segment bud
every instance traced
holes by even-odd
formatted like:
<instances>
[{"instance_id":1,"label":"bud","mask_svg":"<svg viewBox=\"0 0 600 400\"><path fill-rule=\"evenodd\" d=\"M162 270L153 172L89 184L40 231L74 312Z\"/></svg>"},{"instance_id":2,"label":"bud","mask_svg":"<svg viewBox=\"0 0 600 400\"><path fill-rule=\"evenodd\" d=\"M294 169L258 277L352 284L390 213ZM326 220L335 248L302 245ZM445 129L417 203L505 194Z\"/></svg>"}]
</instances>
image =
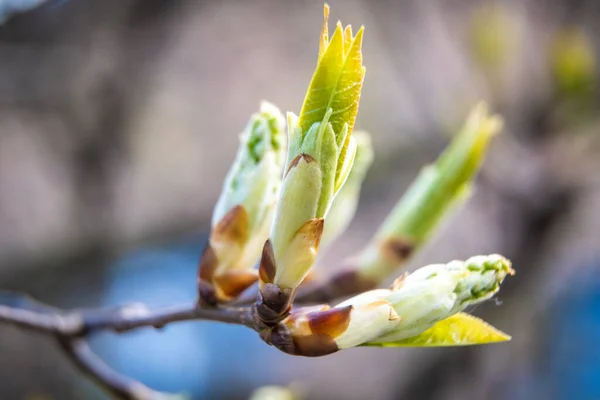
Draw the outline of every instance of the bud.
<instances>
[{"instance_id":1,"label":"bud","mask_svg":"<svg viewBox=\"0 0 600 400\"><path fill-rule=\"evenodd\" d=\"M318 63L310 85L299 117L288 112L288 160L269 241L265 246L259 274L261 287L257 309L259 317L266 323L275 323L284 318L293 298L296 287L301 283L314 263L318 251L326 216L336 195L347 179L356 153L356 144L352 135L364 74L361 51L363 28L354 37L349 26L344 30L339 22L331 39L329 41L327 23L329 8L325 6L325 17L321 35Z\"/></svg>"},{"instance_id":2,"label":"bud","mask_svg":"<svg viewBox=\"0 0 600 400\"><path fill-rule=\"evenodd\" d=\"M325 246L334 241L347 229L355 214L360 196L361 186L366 174L372 163L373 159L373 150L370 135L365 132L355 132L353 135L356 141L357 147L356 154L352 168L346 181L336 196L328 213L322 240Z\"/></svg>"},{"instance_id":3,"label":"bud","mask_svg":"<svg viewBox=\"0 0 600 400\"><path fill-rule=\"evenodd\" d=\"M376 289L353 297L336 306L336 308L341 308L349 306L353 306L353 309L348 327L342 334L335 338L336 343L340 349L355 347L381 336L391 331L400 323L400 319L393 307L385 298L389 295L389 291L384 289Z\"/></svg>"},{"instance_id":4,"label":"bud","mask_svg":"<svg viewBox=\"0 0 600 400\"><path fill-rule=\"evenodd\" d=\"M393 330L399 324L399 319L391 304L383 298L390 294L390 290L381 289L367 292L349 299L333 308L326 306L304 308L292 311L289 317L274 328L268 341L284 352L294 355L314 357L330 354L339 350L357 346L381 336Z\"/></svg>"},{"instance_id":5,"label":"bud","mask_svg":"<svg viewBox=\"0 0 600 400\"><path fill-rule=\"evenodd\" d=\"M276 219L271 232L271 240L273 247L276 270L272 283L284 288L294 288L304 277L313 264L317 255L323 227L324 219L317 212L319 201L319 195L323 186L322 177L323 173L317 161L310 154L301 154L291 163L290 168L284 180L277 209Z\"/></svg>"},{"instance_id":6,"label":"bud","mask_svg":"<svg viewBox=\"0 0 600 400\"><path fill-rule=\"evenodd\" d=\"M228 173L220 196L213 212L211 235L200 264L200 286L204 300L229 300L237 296L258 278L253 268L261 253L262 247L269 234L276 205L284 159L285 139L283 133L284 117L277 108L271 104L263 102L259 113L252 115L248 124L240 136L240 146L234 163Z\"/></svg>"},{"instance_id":7,"label":"bud","mask_svg":"<svg viewBox=\"0 0 600 400\"><path fill-rule=\"evenodd\" d=\"M485 105L481 104L472 111L460 133L440 157L435 164L425 167L383 223L370 243L357 258L360 277L375 282L380 282L411 256L415 249L423 244L442 220L460 201L464 201L471 194L471 184L480 167L491 139L501 128L501 120L496 116L489 116Z\"/></svg>"},{"instance_id":8,"label":"bud","mask_svg":"<svg viewBox=\"0 0 600 400\"><path fill-rule=\"evenodd\" d=\"M464 310L468 306L480 303L492 297L499 289L500 285L506 276L514 274L509 261L500 255L475 256L465 261L453 261L447 264L435 264L421 268L410 275L406 275L396 280L389 295L385 299L392 305L400 320L397 326L390 332L370 341L374 343L381 343L397 341L420 334L430 328L436 323Z\"/></svg>"},{"instance_id":9,"label":"bud","mask_svg":"<svg viewBox=\"0 0 600 400\"><path fill-rule=\"evenodd\" d=\"M447 264L434 264L419 269L411 274L406 274L396 280L390 289L377 289L368 291L353 297L332 308L325 306L307 307L293 310L289 316L266 333L262 338L288 354L313 357L326 355L342 349L360 346L412 346L481 344L508 340L508 336L473 317L461 313L466 307L480 303L492 297L498 290L505 276L515 274L508 260L498 255L472 257L465 261L453 261ZM436 330L428 331L438 322L457 315L450 323L441 326ZM415 337L419 340L402 340ZM427 336L417 336L426 331ZM446 337L453 334L460 335L456 337ZM481 330L472 333L473 328Z\"/></svg>"}]
</instances>

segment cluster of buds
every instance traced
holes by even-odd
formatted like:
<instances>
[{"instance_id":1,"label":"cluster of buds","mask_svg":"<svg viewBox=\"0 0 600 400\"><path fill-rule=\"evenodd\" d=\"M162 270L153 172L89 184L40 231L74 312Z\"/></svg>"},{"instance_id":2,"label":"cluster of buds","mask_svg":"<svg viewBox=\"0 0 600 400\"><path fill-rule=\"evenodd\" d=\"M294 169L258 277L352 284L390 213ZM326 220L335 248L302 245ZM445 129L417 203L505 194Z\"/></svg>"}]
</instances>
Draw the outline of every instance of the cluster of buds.
<instances>
[{"instance_id":1,"label":"cluster of buds","mask_svg":"<svg viewBox=\"0 0 600 400\"><path fill-rule=\"evenodd\" d=\"M496 293L505 277L514 273L508 260L498 255L472 257L465 261L453 261L447 264L436 264L427 266L397 279L390 289L375 289L355 296L331 308L324 306L302 308L295 310L284 320L265 335L265 340L289 354L305 356L322 356L347 348L366 345L402 345L404 340L418 337L438 323L462 311L467 307L489 299ZM507 340L506 336L499 336L498 340ZM453 344L474 344L462 342ZM481 329L476 335L481 335Z\"/></svg>"},{"instance_id":2,"label":"cluster of buds","mask_svg":"<svg viewBox=\"0 0 600 400\"><path fill-rule=\"evenodd\" d=\"M361 50L363 31L362 27L354 36L349 25L344 30L339 22L330 40L328 33L328 8L325 6L325 16L321 36L318 63L299 116L288 113L288 159L269 241L265 244L259 270L260 285L257 303L257 314L264 324L272 325L282 320L288 313L297 287L303 281L316 259L325 223L325 219L335 197L344 184L351 170L356 152L356 142L352 136L364 75Z\"/></svg>"},{"instance_id":3,"label":"cluster of buds","mask_svg":"<svg viewBox=\"0 0 600 400\"><path fill-rule=\"evenodd\" d=\"M328 30L329 7L325 6L317 65L299 116L287 113L287 155L283 131L284 118L275 106L264 103L241 135L241 146L214 211L211 235L200 262L199 291L202 306L236 300L242 292L258 282L258 294L252 312L262 339L290 355L320 356L356 346L428 346L478 344L508 340L508 336L476 318L462 312L467 307L492 298L507 275L513 274L510 262L500 255L478 256L467 260L427 266L397 279L390 289L374 289L427 240L444 216L469 194L472 182L480 167L491 139L501 128L500 118L489 115L484 104L475 108L461 131L437 161L423 170L363 250L351 260L351 267L319 285L306 284L307 291L298 296L302 302L318 302L351 295L355 296L333 307L326 305L292 308L297 292L316 260L321 242L331 242L345 230L355 212L362 182L373 159L370 138L367 134L353 132L365 72L361 52L363 27L354 35L350 26L343 28L339 21L330 39ZM258 271L253 267L260 258Z\"/></svg>"},{"instance_id":4,"label":"cluster of buds","mask_svg":"<svg viewBox=\"0 0 600 400\"><path fill-rule=\"evenodd\" d=\"M257 281L256 263L261 253L262 247L269 235L280 186L285 152L284 117L278 109L271 104L263 102L258 113L252 115L240 138L240 145L235 161L226 178L222 192L213 212L211 236L200 261L199 282L200 300L208 304L234 299L242 292Z\"/></svg>"}]
</instances>

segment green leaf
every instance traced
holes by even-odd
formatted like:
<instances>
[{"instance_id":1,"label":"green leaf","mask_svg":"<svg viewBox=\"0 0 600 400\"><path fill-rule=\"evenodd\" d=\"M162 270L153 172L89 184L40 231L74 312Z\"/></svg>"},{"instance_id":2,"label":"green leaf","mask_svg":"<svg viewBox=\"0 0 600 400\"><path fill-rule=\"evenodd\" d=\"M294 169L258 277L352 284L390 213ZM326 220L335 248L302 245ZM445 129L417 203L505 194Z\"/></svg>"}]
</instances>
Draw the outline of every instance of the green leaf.
<instances>
[{"instance_id":1,"label":"green leaf","mask_svg":"<svg viewBox=\"0 0 600 400\"><path fill-rule=\"evenodd\" d=\"M327 24L328 10L326 6L324 26L321 35L319 57L317 66L306 95L299 118L298 123L303 132L307 132L315 122L321 122L329 109L333 110L330 121L335 132L338 136L346 122L348 125L348 133L352 132L357 112L365 72L362 62L361 46L364 29L361 27L354 38L350 26L344 31L339 21L332 37L328 40ZM336 138L339 144L341 138Z\"/></svg>"},{"instance_id":2,"label":"green leaf","mask_svg":"<svg viewBox=\"0 0 600 400\"><path fill-rule=\"evenodd\" d=\"M460 346L486 344L509 341L511 337L478 318L465 313L458 313L450 317L436 323L433 327L418 335L398 341L383 343L370 342L365 344L365 346L387 347L427 347Z\"/></svg>"}]
</instances>

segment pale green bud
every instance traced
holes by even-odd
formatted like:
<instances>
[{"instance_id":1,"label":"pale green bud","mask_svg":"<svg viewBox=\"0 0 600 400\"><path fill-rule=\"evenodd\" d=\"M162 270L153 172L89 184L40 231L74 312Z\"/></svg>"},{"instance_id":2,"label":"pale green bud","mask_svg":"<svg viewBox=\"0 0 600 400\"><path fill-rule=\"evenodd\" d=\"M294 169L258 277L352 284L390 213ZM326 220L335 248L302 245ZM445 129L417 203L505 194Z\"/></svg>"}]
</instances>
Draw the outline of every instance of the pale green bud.
<instances>
[{"instance_id":1,"label":"pale green bud","mask_svg":"<svg viewBox=\"0 0 600 400\"><path fill-rule=\"evenodd\" d=\"M270 342L289 354L308 356L323 356L339 350L363 345L378 346L392 345L396 342L419 335L431 328L437 323L463 311L467 306L477 304L490 298L499 290L499 286L506 276L514 273L508 260L498 255L472 257L465 261L453 261L447 264L429 265L396 280L390 289L375 289L354 296L332 308L321 306L296 309L271 332ZM444 329L442 333L455 332L461 335L460 340L442 337L445 342L463 344L506 340L506 335L495 334L486 338L468 333L466 329L477 325L463 316L458 323L464 324L453 329ZM441 340L433 335L432 343L441 344ZM487 334L494 333L488 329Z\"/></svg>"},{"instance_id":2,"label":"pale green bud","mask_svg":"<svg viewBox=\"0 0 600 400\"><path fill-rule=\"evenodd\" d=\"M348 306L352 306L348 326L344 332L333 339L340 349L355 347L375 339L390 332L398 326L400 320L392 305L384 298L390 294L390 291L385 289L379 289L366 292L351 298L336 306L335 308L343 308Z\"/></svg>"},{"instance_id":3,"label":"pale green bud","mask_svg":"<svg viewBox=\"0 0 600 400\"><path fill-rule=\"evenodd\" d=\"M299 117L288 112L288 134L289 142L284 180L269 241L265 244L259 270L260 290L256 308L258 316L264 324L274 324L280 322L289 311L297 287L306 276L315 260L319 247L325 218L337 193L344 184L351 170L356 152L356 143L352 135L364 77L361 48L364 29L360 28L354 36L351 26L343 28L339 21L330 39L328 28L329 7L324 5L324 20L321 32L318 62L306 94Z\"/></svg>"},{"instance_id":4,"label":"pale green bud","mask_svg":"<svg viewBox=\"0 0 600 400\"><path fill-rule=\"evenodd\" d=\"M228 173L220 196L213 211L211 237L200 264L200 278L204 286L213 287L217 292L206 297L216 297L225 301L234 297L258 279L253 269L260 256L264 243L268 238L276 207L285 155L285 136L283 132L284 119L280 111L273 105L263 101L259 113L253 114L248 124L240 136L240 145L234 163ZM213 289L209 289L204 293L212 293Z\"/></svg>"},{"instance_id":5,"label":"pale green bud","mask_svg":"<svg viewBox=\"0 0 600 400\"><path fill-rule=\"evenodd\" d=\"M339 145L332 127L328 120L332 113L330 109L322 122L314 123L307 133L303 134L296 125L296 117L292 114L288 114L288 128L290 139L288 156L291 160L288 165L280 193L275 217L270 236L273 249L275 265L275 274L272 283L283 289L293 289L300 284L314 263L316 258L322 234L324 219L337 192L346 179L355 156L356 146L345 125L339 137Z\"/></svg>"},{"instance_id":6,"label":"pale green bud","mask_svg":"<svg viewBox=\"0 0 600 400\"><path fill-rule=\"evenodd\" d=\"M284 179L277 207L275 222L272 227L271 236L276 270L273 283L283 288L294 288L299 284L315 261L322 232L323 223L321 219L316 218L322 183L322 173L319 165L315 159L308 155L300 155L292 162Z\"/></svg>"},{"instance_id":7,"label":"pale green bud","mask_svg":"<svg viewBox=\"0 0 600 400\"><path fill-rule=\"evenodd\" d=\"M284 118L278 108L267 102L262 102L260 112L252 115L246 127L240 136L240 144L235 160L226 177L221 194L216 204L212 218L213 228L234 207L238 205L244 206L249 215L251 229L260 225L267 225L267 231L271 224L265 224L265 217L272 213L276 202L282 174L286 144L284 129ZM262 234L263 242L267 238Z\"/></svg>"},{"instance_id":8,"label":"pale green bud","mask_svg":"<svg viewBox=\"0 0 600 400\"><path fill-rule=\"evenodd\" d=\"M392 291L385 299L391 304L401 320L394 330L372 341L376 343L391 342L414 336L430 328L437 322L464 310L468 306L480 303L492 297L499 289L500 284L508 274L514 273L508 260L498 255L472 257L465 261L453 261L447 264L435 264L424 267L396 281Z\"/></svg>"},{"instance_id":9,"label":"pale green bud","mask_svg":"<svg viewBox=\"0 0 600 400\"><path fill-rule=\"evenodd\" d=\"M383 298L390 294L389 290L382 289L366 292L349 299L333 308L326 306L309 307L292 310L290 316L281 323L274 332L277 337L276 342L282 350L294 355L313 356L322 356L342 349L354 347L377 338L393 330L399 322L399 318L391 304Z\"/></svg>"},{"instance_id":10,"label":"pale green bud","mask_svg":"<svg viewBox=\"0 0 600 400\"><path fill-rule=\"evenodd\" d=\"M356 153L356 142L349 131L347 124L343 126L340 132L335 132L329 120L333 113L333 109L329 109L321 122L315 122L307 132L302 132L298 125L298 118L292 113L288 113L288 128L290 143L288 150L288 163L301 154L308 154L316 160L320 167L322 175L322 183L317 212L315 217L324 218L327 214L336 195L347 179L353 164Z\"/></svg>"}]
</instances>

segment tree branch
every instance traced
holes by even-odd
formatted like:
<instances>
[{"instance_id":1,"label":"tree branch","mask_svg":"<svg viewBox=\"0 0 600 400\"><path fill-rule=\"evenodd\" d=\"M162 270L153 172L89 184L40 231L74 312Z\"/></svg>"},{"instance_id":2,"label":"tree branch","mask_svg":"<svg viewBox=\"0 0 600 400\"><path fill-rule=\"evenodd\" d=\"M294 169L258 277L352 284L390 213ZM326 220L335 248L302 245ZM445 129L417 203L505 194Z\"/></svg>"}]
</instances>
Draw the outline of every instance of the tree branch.
<instances>
[{"instance_id":1,"label":"tree branch","mask_svg":"<svg viewBox=\"0 0 600 400\"><path fill-rule=\"evenodd\" d=\"M191 303L159 309L151 309L144 305L136 305L124 306L114 310L102 310L76 311L66 312L58 309L53 313L36 311L5 305L0 305L0 321L35 331L67 337L75 337L84 336L99 330L112 330L118 332L123 332L144 327L151 327L160 328L170 323L181 321L200 320L206 320L243 325L255 330L260 328L253 316L253 310L249 307L226 307L204 308Z\"/></svg>"},{"instance_id":2,"label":"tree branch","mask_svg":"<svg viewBox=\"0 0 600 400\"><path fill-rule=\"evenodd\" d=\"M167 394L157 392L136 381L113 370L99 357L92 351L86 341L86 337L98 331L111 330L119 333L145 327L162 328L168 324L181 321L206 320L243 325L257 331L261 330L262 326L254 316L254 309L250 307L231 307L223 306L211 308L204 308L194 303L185 304L164 308L152 309L143 304L124 306L116 309L67 311L52 307L20 294L12 293L0 293L0 321L18 327L45 334L54 336L61 348L77 367L117 398L128 400L154 400L168 397Z\"/></svg>"},{"instance_id":3,"label":"tree branch","mask_svg":"<svg viewBox=\"0 0 600 400\"><path fill-rule=\"evenodd\" d=\"M82 314L83 324L82 331L86 334L100 330L112 330L118 332L123 332L143 327L150 327L161 328L170 323L181 321L200 320L206 320L243 325L255 330L259 330L259 325L254 318L252 309L248 307L226 307L204 308L194 304L184 304L166 308L153 310L143 305L124 306L115 312L90 312Z\"/></svg>"},{"instance_id":4,"label":"tree branch","mask_svg":"<svg viewBox=\"0 0 600 400\"><path fill-rule=\"evenodd\" d=\"M49 314L31 310L18 308L4 305L0 305L0 322L4 322L15 326L48 334L53 334L63 336L75 336L79 334L84 326L83 321L80 317L73 315Z\"/></svg>"}]
</instances>

